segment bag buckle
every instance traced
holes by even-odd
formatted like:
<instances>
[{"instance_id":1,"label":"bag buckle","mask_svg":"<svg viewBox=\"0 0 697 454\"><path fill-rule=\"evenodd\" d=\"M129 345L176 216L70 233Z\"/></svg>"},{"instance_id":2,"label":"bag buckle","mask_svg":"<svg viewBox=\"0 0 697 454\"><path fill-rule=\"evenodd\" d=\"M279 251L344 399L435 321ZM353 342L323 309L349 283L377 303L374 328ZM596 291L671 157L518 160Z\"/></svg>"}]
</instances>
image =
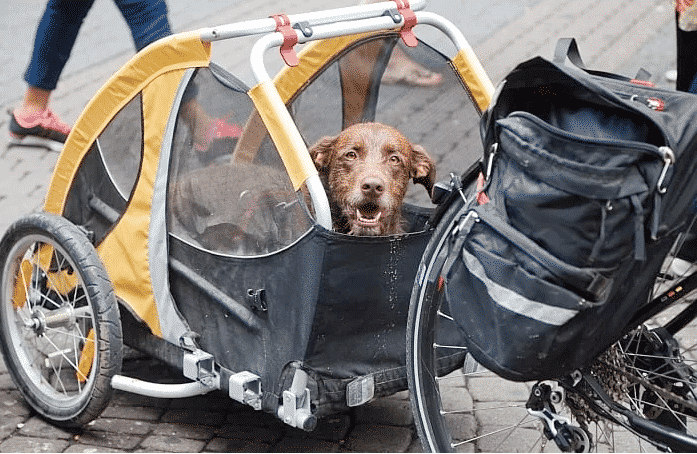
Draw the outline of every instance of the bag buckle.
<instances>
[{"instance_id":1,"label":"bag buckle","mask_svg":"<svg viewBox=\"0 0 697 454\"><path fill-rule=\"evenodd\" d=\"M675 163L675 157L674 152L668 146L663 146L658 148L661 153L664 161L664 166L659 177L657 184L657 189L658 193L663 194L667 191L667 186L664 186L665 180L669 169L671 165Z\"/></svg>"}]
</instances>

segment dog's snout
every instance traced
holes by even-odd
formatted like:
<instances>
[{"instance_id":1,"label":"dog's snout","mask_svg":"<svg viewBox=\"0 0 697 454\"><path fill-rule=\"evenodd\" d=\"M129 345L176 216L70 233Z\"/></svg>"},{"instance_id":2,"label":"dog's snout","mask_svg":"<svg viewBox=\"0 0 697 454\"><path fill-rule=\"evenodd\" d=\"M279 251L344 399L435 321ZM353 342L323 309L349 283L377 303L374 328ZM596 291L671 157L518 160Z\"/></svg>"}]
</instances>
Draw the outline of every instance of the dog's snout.
<instances>
[{"instance_id":1,"label":"dog's snout","mask_svg":"<svg viewBox=\"0 0 697 454\"><path fill-rule=\"evenodd\" d=\"M385 189L385 184L383 180L377 177L367 177L362 181L361 185L361 189L362 193L366 196L374 197L378 197L384 193Z\"/></svg>"}]
</instances>

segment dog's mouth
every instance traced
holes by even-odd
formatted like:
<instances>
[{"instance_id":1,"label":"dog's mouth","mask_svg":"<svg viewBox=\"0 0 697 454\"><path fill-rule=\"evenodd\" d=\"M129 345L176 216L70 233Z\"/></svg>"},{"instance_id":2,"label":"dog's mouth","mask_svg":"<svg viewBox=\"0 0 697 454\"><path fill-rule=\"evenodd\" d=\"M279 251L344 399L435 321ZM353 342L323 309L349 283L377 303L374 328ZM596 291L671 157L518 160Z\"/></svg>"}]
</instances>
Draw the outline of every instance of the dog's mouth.
<instances>
[{"instance_id":1,"label":"dog's mouth","mask_svg":"<svg viewBox=\"0 0 697 454\"><path fill-rule=\"evenodd\" d=\"M363 204L356 207L356 223L364 227L374 227L379 225L381 217L383 213L378 204L372 202L368 202Z\"/></svg>"}]
</instances>

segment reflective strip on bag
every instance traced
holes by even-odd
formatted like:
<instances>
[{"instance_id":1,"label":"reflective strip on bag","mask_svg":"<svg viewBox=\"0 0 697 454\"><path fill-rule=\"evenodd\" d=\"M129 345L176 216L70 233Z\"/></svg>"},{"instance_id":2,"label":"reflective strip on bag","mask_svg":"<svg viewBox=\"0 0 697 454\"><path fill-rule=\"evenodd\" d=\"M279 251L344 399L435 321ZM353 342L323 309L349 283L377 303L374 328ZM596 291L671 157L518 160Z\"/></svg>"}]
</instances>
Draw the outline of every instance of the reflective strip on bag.
<instances>
[{"instance_id":1,"label":"reflective strip on bag","mask_svg":"<svg viewBox=\"0 0 697 454\"><path fill-rule=\"evenodd\" d=\"M490 297L499 305L515 313L523 316L549 325L560 326L572 319L580 311L551 306L543 303L531 300L511 290L504 287L488 278L485 270L479 261L471 254L462 248L464 262L467 269L470 273L484 284Z\"/></svg>"}]
</instances>

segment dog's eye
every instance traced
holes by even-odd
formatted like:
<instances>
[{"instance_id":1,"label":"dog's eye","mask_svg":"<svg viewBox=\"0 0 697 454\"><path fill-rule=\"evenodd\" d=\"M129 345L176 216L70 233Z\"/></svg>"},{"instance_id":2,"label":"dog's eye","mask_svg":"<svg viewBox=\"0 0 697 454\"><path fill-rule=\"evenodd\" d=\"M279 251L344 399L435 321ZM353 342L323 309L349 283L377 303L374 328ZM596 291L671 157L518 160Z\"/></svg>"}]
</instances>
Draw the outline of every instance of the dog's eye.
<instances>
[{"instance_id":1,"label":"dog's eye","mask_svg":"<svg viewBox=\"0 0 697 454\"><path fill-rule=\"evenodd\" d=\"M396 155L392 155L389 159L390 163L395 164L399 164L401 163L401 159L400 157Z\"/></svg>"},{"instance_id":2,"label":"dog's eye","mask_svg":"<svg viewBox=\"0 0 697 454\"><path fill-rule=\"evenodd\" d=\"M345 159L346 158L350 160L356 159L358 156L357 152L353 150L349 150L345 155Z\"/></svg>"}]
</instances>

